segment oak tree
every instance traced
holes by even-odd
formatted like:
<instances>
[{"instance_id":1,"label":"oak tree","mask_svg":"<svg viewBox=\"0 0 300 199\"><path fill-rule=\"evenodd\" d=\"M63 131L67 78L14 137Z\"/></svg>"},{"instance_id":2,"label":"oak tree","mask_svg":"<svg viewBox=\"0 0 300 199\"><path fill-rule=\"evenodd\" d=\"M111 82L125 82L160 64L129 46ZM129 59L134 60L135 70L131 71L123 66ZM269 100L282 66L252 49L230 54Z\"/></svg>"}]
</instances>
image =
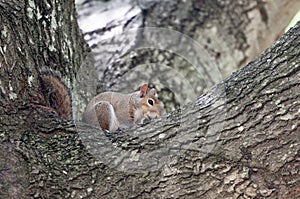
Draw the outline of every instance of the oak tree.
<instances>
[{"instance_id":1,"label":"oak tree","mask_svg":"<svg viewBox=\"0 0 300 199\"><path fill-rule=\"evenodd\" d=\"M200 30L204 27L212 30L231 20L236 22L233 27L224 26L217 34L225 38L234 33L223 45L219 43L215 49L213 44L207 44L206 51L211 52L217 63L239 67L249 61L254 60L212 87L207 89L193 101L165 115L161 119L124 132L109 133L80 122L78 115L74 114L74 120L68 120L58 115L51 105L40 84L39 77L43 70L51 70L60 75L65 83L71 89L76 110L73 112L80 112L84 106L84 97L91 97L90 89L81 89L88 73L84 68L93 67L93 60L89 61L88 49L77 25L74 1L0 1L0 45L0 198L263 198L296 198L300 196L299 158L300 152L299 120L300 112L299 79L300 63L299 53L300 35L300 27L299 23L256 58L244 59L226 62L221 61L233 53L226 46L245 53L250 40L243 34L250 31L244 21L249 11L258 11L262 17L255 22L276 23L266 6L275 4L264 4L258 0L256 5L247 1L190 1L187 7L181 7L172 3L170 7L161 7L167 2L163 1L143 6L141 14L128 20L127 25L140 20L145 27L161 22L161 27L181 27L178 31L198 39L188 34L202 35ZM103 74L112 74L101 79L109 89L118 84L119 56L108 59L107 69ZM133 57L137 63L152 56L153 52L142 51ZM185 61L170 55L174 63L184 63ZM211 43L216 41L207 39L207 31L203 30L206 42ZM123 66L134 64L125 59L127 55L125 54ZM168 55L167 49L162 49L161 54ZM194 16L198 21L188 23ZM136 32L141 36L150 32ZM95 68L99 59L95 58ZM110 85L108 79L116 83ZM108 52L114 50L108 47ZM118 44L110 43L113 47Z\"/></svg>"}]
</instances>

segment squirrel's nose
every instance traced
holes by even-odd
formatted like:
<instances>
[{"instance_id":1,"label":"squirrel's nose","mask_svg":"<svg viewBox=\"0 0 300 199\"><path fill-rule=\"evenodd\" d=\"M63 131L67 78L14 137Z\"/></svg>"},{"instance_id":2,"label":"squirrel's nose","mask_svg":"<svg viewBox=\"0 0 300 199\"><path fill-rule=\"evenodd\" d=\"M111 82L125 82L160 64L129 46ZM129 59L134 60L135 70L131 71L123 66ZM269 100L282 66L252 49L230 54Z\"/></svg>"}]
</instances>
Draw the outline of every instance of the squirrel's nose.
<instances>
[{"instance_id":1,"label":"squirrel's nose","mask_svg":"<svg viewBox=\"0 0 300 199\"><path fill-rule=\"evenodd\" d=\"M160 115L158 113L154 112L148 112L147 117L150 121L152 119L156 119L160 118Z\"/></svg>"}]
</instances>

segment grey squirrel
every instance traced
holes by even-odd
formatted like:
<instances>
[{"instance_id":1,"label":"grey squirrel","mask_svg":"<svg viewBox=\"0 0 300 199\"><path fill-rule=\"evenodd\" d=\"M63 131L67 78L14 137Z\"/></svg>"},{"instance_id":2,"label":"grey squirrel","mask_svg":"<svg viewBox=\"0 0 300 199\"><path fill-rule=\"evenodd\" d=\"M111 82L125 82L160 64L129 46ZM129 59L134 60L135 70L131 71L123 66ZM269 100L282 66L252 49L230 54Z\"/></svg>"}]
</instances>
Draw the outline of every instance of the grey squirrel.
<instances>
[{"instance_id":1,"label":"grey squirrel","mask_svg":"<svg viewBox=\"0 0 300 199\"><path fill-rule=\"evenodd\" d=\"M161 106L156 96L157 94L155 89L153 88L148 91L148 86L149 85L145 84L141 86L139 91L132 93L128 94L124 94L115 92L107 92L101 93L93 98L88 104L83 114L83 122L98 126L105 130L112 132L121 129L126 129L135 125L139 124L144 119L149 119L149 120L160 117L162 107Z\"/></svg>"},{"instance_id":2,"label":"grey squirrel","mask_svg":"<svg viewBox=\"0 0 300 199\"><path fill-rule=\"evenodd\" d=\"M124 94L113 92L104 92L94 97L88 104L83 114L83 122L98 126L105 130L112 132L118 129L125 129L138 124L144 119L150 119L159 118L161 113L162 108L156 96L157 94L154 88L148 90L148 85L146 84L141 86L139 91L128 94ZM56 113L60 116L68 120L72 119L72 103L71 94L69 89L57 74L51 71L39 72L40 85L46 102L46 106Z\"/></svg>"}]
</instances>

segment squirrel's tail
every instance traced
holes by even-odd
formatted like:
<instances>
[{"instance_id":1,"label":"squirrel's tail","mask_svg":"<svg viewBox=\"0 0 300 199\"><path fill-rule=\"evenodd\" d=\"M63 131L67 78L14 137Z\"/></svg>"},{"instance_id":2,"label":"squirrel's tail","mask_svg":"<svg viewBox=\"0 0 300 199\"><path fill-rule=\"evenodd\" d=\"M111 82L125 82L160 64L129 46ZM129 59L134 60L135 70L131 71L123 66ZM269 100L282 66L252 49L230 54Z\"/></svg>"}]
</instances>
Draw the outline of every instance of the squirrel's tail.
<instances>
[{"instance_id":1,"label":"squirrel's tail","mask_svg":"<svg viewBox=\"0 0 300 199\"><path fill-rule=\"evenodd\" d=\"M45 98L48 102L49 106L55 110L60 116L65 118L66 119L72 119L72 101L70 91L68 88L58 75L51 71L44 71L39 74L41 86Z\"/></svg>"}]
</instances>

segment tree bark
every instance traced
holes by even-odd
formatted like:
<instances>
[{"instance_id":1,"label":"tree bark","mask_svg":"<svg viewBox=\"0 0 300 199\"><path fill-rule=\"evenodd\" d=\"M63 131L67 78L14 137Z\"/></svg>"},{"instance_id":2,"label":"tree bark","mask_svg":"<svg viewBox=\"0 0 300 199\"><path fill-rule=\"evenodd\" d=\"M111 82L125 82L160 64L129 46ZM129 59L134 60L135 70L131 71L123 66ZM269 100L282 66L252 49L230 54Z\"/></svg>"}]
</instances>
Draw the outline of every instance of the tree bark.
<instances>
[{"instance_id":1,"label":"tree bark","mask_svg":"<svg viewBox=\"0 0 300 199\"><path fill-rule=\"evenodd\" d=\"M36 77L38 72L42 67L54 69L61 72L70 85L83 58L84 45L75 22L68 23L75 19L73 4L40 1L33 4L11 1L0 4L1 30L1 42L0 61L1 65L0 100L0 198L7 198L232 198L296 198L300 196L300 172L299 167L300 145L299 126L300 106L299 102L300 68L299 48L300 40L300 24L281 37L278 41L252 62L209 90L206 94L198 97L196 101L162 117L161 119L125 132L107 133L97 128L78 122L64 120L46 109ZM54 12L54 18L47 14Z\"/></svg>"},{"instance_id":2,"label":"tree bark","mask_svg":"<svg viewBox=\"0 0 300 199\"><path fill-rule=\"evenodd\" d=\"M59 3L52 1L41 1L37 2L25 1L6 1L0 3L1 7L1 43L0 60L1 66L0 70L1 80L0 84L1 88L2 103L13 107L19 104L30 103L34 101L37 103L42 103L40 97L36 93L40 92L38 86L38 73L44 70L53 70L65 77L65 81L70 88L74 79L76 70L79 68L84 56L84 52L87 48L86 44L83 40L76 21L74 2L66 1Z\"/></svg>"},{"instance_id":3,"label":"tree bark","mask_svg":"<svg viewBox=\"0 0 300 199\"><path fill-rule=\"evenodd\" d=\"M29 154L34 151L33 145L26 143L23 139L26 132L30 135L41 130L37 126L43 117L51 117L51 115L42 115L31 110L39 107L43 110L49 109L49 101L44 97L39 81L39 75L42 71L49 70L55 71L64 79L66 84L71 88L74 84L75 75L83 59L87 46L83 38L76 21L76 15L74 1L64 1L58 2L53 0L31 1L27 0L23 1L13 0L11 1L0 1L0 45L0 136L1 143L0 162L0 198L22 198L36 195L35 191L31 187L32 182L36 181L32 175L37 170L42 161L46 159L27 159L18 152L19 150ZM44 177L39 176L40 187L43 182L43 178L49 178L43 173ZM45 170L46 174L51 172Z\"/></svg>"}]
</instances>

